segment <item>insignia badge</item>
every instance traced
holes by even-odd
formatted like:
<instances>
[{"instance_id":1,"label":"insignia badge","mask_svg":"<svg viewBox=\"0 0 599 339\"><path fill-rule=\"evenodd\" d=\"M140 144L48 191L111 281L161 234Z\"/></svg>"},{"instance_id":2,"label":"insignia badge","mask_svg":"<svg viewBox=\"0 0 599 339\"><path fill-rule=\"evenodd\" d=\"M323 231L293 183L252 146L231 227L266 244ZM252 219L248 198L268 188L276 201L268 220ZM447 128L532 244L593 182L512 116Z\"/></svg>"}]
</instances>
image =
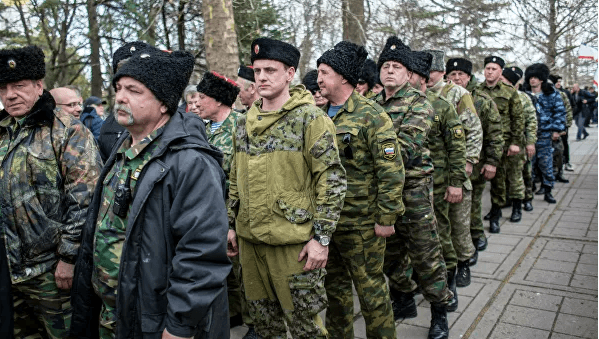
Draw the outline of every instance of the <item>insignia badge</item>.
<instances>
[{"instance_id":1,"label":"insignia badge","mask_svg":"<svg viewBox=\"0 0 599 339\"><path fill-rule=\"evenodd\" d=\"M132 53L136 51L135 45L134 47L133 45L130 49L131 54Z\"/></svg>"},{"instance_id":2,"label":"insignia badge","mask_svg":"<svg viewBox=\"0 0 599 339\"><path fill-rule=\"evenodd\" d=\"M390 48L391 50L395 50L396 49L396 45L392 45Z\"/></svg>"},{"instance_id":3,"label":"insignia badge","mask_svg":"<svg viewBox=\"0 0 599 339\"><path fill-rule=\"evenodd\" d=\"M494 62L496 62L496 58L495 57L491 60Z\"/></svg>"},{"instance_id":4,"label":"insignia badge","mask_svg":"<svg viewBox=\"0 0 599 339\"><path fill-rule=\"evenodd\" d=\"M512 67L512 71L515 71L516 68L514 67Z\"/></svg>"},{"instance_id":5,"label":"insignia badge","mask_svg":"<svg viewBox=\"0 0 599 339\"><path fill-rule=\"evenodd\" d=\"M454 129L454 134L455 138L459 138L460 139L464 137L464 133L462 129L461 128L458 128Z\"/></svg>"},{"instance_id":6,"label":"insignia badge","mask_svg":"<svg viewBox=\"0 0 599 339\"><path fill-rule=\"evenodd\" d=\"M254 54L259 54L259 46L257 43L254 47Z\"/></svg>"},{"instance_id":7,"label":"insignia badge","mask_svg":"<svg viewBox=\"0 0 599 339\"><path fill-rule=\"evenodd\" d=\"M436 122L440 122L438 121L440 120L438 115L435 115L434 117L434 121Z\"/></svg>"},{"instance_id":8,"label":"insignia badge","mask_svg":"<svg viewBox=\"0 0 599 339\"><path fill-rule=\"evenodd\" d=\"M388 160L392 160L396 158L396 152L394 143L390 142L385 142L387 143L382 144L383 152L384 152L383 157Z\"/></svg>"},{"instance_id":9,"label":"insignia badge","mask_svg":"<svg viewBox=\"0 0 599 339\"><path fill-rule=\"evenodd\" d=\"M457 66L458 64L457 60L455 63L454 61L454 66Z\"/></svg>"},{"instance_id":10,"label":"insignia badge","mask_svg":"<svg viewBox=\"0 0 599 339\"><path fill-rule=\"evenodd\" d=\"M140 58L145 59L145 58L149 58L150 56L151 55L145 53L141 55L140 54Z\"/></svg>"},{"instance_id":11,"label":"insignia badge","mask_svg":"<svg viewBox=\"0 0 599 339\"><path fill-rule=\"evenodd\" d=\"M8 61L8 66L12 69L14 69L16 67L16 63L15 60L11 59L9 60Z\"/></svg>"}]
</instances>

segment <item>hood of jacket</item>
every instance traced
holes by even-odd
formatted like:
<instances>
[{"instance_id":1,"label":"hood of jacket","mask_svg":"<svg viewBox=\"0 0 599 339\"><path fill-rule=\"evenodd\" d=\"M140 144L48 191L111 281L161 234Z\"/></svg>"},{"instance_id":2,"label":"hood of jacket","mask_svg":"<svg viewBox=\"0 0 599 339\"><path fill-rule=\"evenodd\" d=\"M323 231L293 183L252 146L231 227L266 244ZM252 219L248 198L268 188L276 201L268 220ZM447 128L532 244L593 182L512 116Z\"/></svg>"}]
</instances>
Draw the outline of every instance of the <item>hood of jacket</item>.
<instances>
[{"instance_id":1,"label":"hood of jacket","mask_svg":"<svg viewBox=\"0 0 599 339\"><path fill-rule=\"evenodd\" d=\"M80 118L78 118L82 121L85 121L86 118L92 116L90 117L97 118L95 117L100 118L97 114L96 110L92 106L85 108L80 115Z\"/></svg>"}]
</instances>

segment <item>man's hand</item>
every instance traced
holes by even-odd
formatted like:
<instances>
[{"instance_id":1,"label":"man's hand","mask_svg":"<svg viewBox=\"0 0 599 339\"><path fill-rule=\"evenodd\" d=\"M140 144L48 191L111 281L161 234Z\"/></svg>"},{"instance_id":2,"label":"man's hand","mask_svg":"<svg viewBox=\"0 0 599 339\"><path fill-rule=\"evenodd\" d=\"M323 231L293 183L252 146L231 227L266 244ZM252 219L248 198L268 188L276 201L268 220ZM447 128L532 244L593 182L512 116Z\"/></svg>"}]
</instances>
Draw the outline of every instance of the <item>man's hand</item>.
<instances>
[{"instance_id":1,"label":"man's hand","mask_svg":"<svg viewBox=\"0 0 599 339\"><path fill-rule=\"evenodd\" d=\"M395 234L395 230L394 225L388 226L380 225L375 223L375 235L378 237L387 238L394 234Z\"/></svg>"},{"instance_id":2,"label":"man's hand","mask_svg":"<svg viewBox=\"0 0 599 339\"><path fill-rule=\"evenodd\" d=\"M481 175L483 175L486 181L491 180L495 177L496 173L496 167L488 164L485 164L481 170Z\"/></svg>"},{"instance_id":3,"label":"man's hand","mask_svg":"<svg viewBox=\"0 0 599 339\"><path fill-rule=\"evenodd\" d=\"M162 339L193 339L193 337L181 337L175 336L169 333L165 327L165 329L162 335Z\"/></svg>"},{"instance_id":4,"label":"man's hand","mask_svg":"<svg viewBox=\"0 0 599 339\"><path fill-rule=\"evenodd\" d=\"M583 104L586 104L587 102L586 98L585 100L584 98L582 101Z\"/></svg>"},{"instance_id":5,"label":"man's hand","mask_svg":"<svg viewBox=\"0 0 599 339\"><path fill-rule=\"evenodd\" d=\"M532 159L536 151L535 146L536 145L532 144L526 146L526 153L529 159Z\"/></svg>"},{"instance_id":6,"label":"man's hand","mask_svg":"<svg viewBox=\"0 0 599 339\"><path fill-rule=\"evenodd\" d=\"M462 201L462 189L461 187L459 188L448 186L446 192L444 199L450 203L458 203Z\"/></svg>"},{"instance_id":7,"label":"man's hand","mask_svg":"<svg viewBox=\"0 0 599 339\"><path fill-rule=\"evenodd\" d=\"M303 268L304 271L310 271L316 269L325 267L328 259L328 255L329 249L327 246L322 246L317 240L311 239L303 248L298 257L298 262L300 262L307 257L306 265Z\"/></svg>"},{"instance_id":8,"label":"man's hand","mask_svg":"<svg viewBox=\"0 0 599 339\"><path fill-rule=\"evenodd\" d=\"M72 287L72 283L74 272L74 265L68 264L60 260L59 259L55 272L55 279L57 287L61 289L69 289Z\"/></svg>"},{"instance_id":9,"label":"man's hand","mask_svg":"<svg viewBox=\"0 0 599 339\"><path fill-rule=\"evenodd\" d=\"M520 151L520 149L518 145L512 145L514 144L510 145L508 149L507 156L517 155Z\"/></svg>"},{"instance_id":10,"label":"man's hand","mask_svg":"<svg viewBox=\"0 0 599 339\"><path fill-rule=\"evenodd\" d=\"M565 131L563 131L559 133L560 135L560 137L565 135L568 133Z\"/></svg>"},{"instance_id":11,"label":"man's hand","mask_svg":"<svg viewBox=\"0 0 599 339\"><path fill-rule=\"evenodd\" d=\"M239 251L238 250L238 245L236 239L236 233L233 229L228 231L227 239L228 243L227 250L227 256L229 257L233 257L237 255L238 255Z\"/></svg>"},{"instance_id":12,"label":"man's hand","mask_svg":"<svg viewBox=\"0 0 599 339\"><path fill-rule=\"evenodd\" d=\"M473 169L473 165L469 162L467 160L466 165L466 170L465 168L468 177L470 177L472 173Z\"/></svg>"},{"instance_id":13,"label":"man's hand","mask_svg":"<svg viewBox=\"0 0 599 339\"><path fill-rule=\"evenodd\" d=\"M554 141L559 139L560 137L560 133L556 132L553 132L552 135L552 140L554 140Z\"/></svg>"}]
</instances>

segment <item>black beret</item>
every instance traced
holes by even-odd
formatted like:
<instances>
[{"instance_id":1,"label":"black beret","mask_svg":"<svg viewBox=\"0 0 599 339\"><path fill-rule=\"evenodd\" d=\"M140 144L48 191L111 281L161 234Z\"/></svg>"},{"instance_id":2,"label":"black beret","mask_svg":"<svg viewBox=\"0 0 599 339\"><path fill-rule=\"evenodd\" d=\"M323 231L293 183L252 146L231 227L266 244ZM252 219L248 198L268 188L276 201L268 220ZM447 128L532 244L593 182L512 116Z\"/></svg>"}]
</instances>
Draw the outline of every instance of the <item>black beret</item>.
<instances>
[{"instance_id":1,"label":"black beret","mask_svg":"<svg viewBox=\"0 0 599 339\"><path fill-rule=\"evenodd\" d=\"M251 61L253 65L255 60L267 59L280 61L288 66L293 67L297 70L300 57L300 51L291 44L281 41L262 37L264 38L258 38L253 41L251 45Z\"/></svg>"},{"instance_id":2,"label":"black beret","mask_svg":"<svg viewBox=\"0 0 599 339\"><path fill-rule=\"evenodd\" d=\"M132 55L127 62L119 66L118 70L113 79L113 86L117 87L116 84L121 77L130 77L144 84L155 96L160 101L168 108L169 114L174 114L177 108L180 99L192 73L195 61L193 55L185 51L176 51L172 52L162 51L155 49L147 49L143 51Z\"/></svg>"},{"instance_id":3,"label":"black beret","mask_svg":"<svg viewBox=\"0 0 599 339\"><path fill-rule=\"evenodd\" d=\"M360 75L358 79L358 83L363 82L367 83L369 89L372 89L376 84L378 76L378 71L376 63L371 59L365 59L364 63L360 72Z\"/></svg>"},{"instance_id":4,"label":"black beret","mask_svg":"<svg viewBox=\"0 0 599 339\"><path fill-rule=\"evenodd\" d=\"M520 68L516 66L511 66L513 67L508 67L513 71L514 71L521 79L524 74L524 73L521 68Z\"/></svg>"},{"instance_id":5,"label":"black beret","mask_svg":"<svg viewBox=\"0 0 599 339\"><path fill-rule=\"evenodd\" d=\"M45 64L44 60L45 56L42 50L36 46L28 46L21 48L0 50L0 84L4 84L21 81L22 80L39 80L45 78Z\"/></svg>"},{"instance_id":6,"label":"black beret","mask_svg":"<svg viewBox=\"0 0 599 339\"><path fill-rule=\"evenodd\" d=\"M318 74L317 70L312 70L308 72L307 72L303 79L302 78L302 83L306 88L308 90L313 93L320 90L320 89L317 82Z\"/></svg>"},{"instance_id":7,"label":"black beret","mask_svg":"<svg viewBox=\"0 0 599 339\"><path fill-rule=\"evenodd\" d=\"M367 57L368 53L364 47L348 41L341 41L335 45L333 49L327 50L317 61L317 66L323 63L331 67L336 72L341 75L354 87L357 85L359 76L363 65Z\"/></svg>"},{"instance_id":8,"label":"black beret","mask_svg":"<svg viewBox=\"0 0 599 339\"><path fill-rule=\"evenodd\" d=\"M430 53L425 51L412 51L412 67L411 71L423 77L428 81L433 60L434 56Z\"/></svg>"},{"instance_id":9,"label":"black beret","mask_svg":"<svg viewBox=\"0 0 599 339\"><path fill-rule=\"evenodd\" d=\"M484 66L485 66L489 63L494 63L498 64L502 69L505 65L505 61L500 57L496 56L489 56L484 59Z\"/></svg>"},{"instance_id":10,"label":"black beret","mask_svg":"<svg viewBox=\"0 0 599 339\"><path fill-rule=\"evenodd\" d=\"M237 83L216 72L206 72L202 80L197 86L197 91L204 94L229 107L232 107L236 99L240 89Z\"/></svg>"},{"instance_id":11,"label":"black beret","mask_svg":"<svg viewBox=\"0 0 599 339\"><path fill-rule=\"evenodd\" d=\"M242 78L251 82L255 82L255 80L253 68L252 66L248 66L240 65L239 69L238 70L238 76Z\"/></svg>"},{"instance_id":12,"label":"black beret","mask_svg":"<svg viewBox=\"0 0 599 339\"><path fill-rule=\"evenodd\" d=\"M127 43L116 50L113 55L112 67L113 69L113 74L116 74L120 63L125 61L129 59L133 54L138 53L144 50L149 49L154 50L158 50L158 49L144 42L140 41L131 42Z\"/></svg>"},{"instance_id":13,"label":"black beret","mask_svg":"<svg viewBox=\"0 0 599 339\"><path fill-rule=\"evenodd\" d=\"M525 82L528 83L531 77L535 77L537 78L542 82L546 82L548 79L550 72L550 71L547 65L540 63L536 63L526 68L525 73Z\"/></svg>"},{"instance_id":14,"label":"black beret","mask_svg":"<svg viewBox=\"0 0 599 339\"><path fill-rule=\"evenodd\" d=\"M520 78L520 76L510 68L504 68L502 72L503 77L504 77L513 85L515 85L517 83Z\"/></svg>"},{"instance_id":15,"label":"black beret","mask_svg":"<svg viewBox=\"0 0 599 339\"><path fill-rule=\"evenodd\" d=\"M550 79L552 83L555 84L560 80L562 79L562 77L558 75L551 75L550 73L549 77L549 81Z\"/></svg>"},{"instance_id":16,"label":"black beret","mask_svg":"<svg viewBox=\"0 0 599 339\"><path fill-rule=\"evenodd\" d=\"M461 71L471 76L472 72L472 62L464 58L452 58L447 61L445 68L446 73L448 74L455 70Z\"/></svg>"},{"instance_id":17,"label":"black beret","mask_svg":"<svg viewBox=\"0 0 599 339\"><path fill-rule=\"evenodd\" d=\"M382 51L379 57L377 64L379 71L385 61L395 61L400 63L406 67L406 68L411 69L411 52L410 48L406 45L396 36L392 36L387 39L385 46Z\"/></svg>"}]
</instances>

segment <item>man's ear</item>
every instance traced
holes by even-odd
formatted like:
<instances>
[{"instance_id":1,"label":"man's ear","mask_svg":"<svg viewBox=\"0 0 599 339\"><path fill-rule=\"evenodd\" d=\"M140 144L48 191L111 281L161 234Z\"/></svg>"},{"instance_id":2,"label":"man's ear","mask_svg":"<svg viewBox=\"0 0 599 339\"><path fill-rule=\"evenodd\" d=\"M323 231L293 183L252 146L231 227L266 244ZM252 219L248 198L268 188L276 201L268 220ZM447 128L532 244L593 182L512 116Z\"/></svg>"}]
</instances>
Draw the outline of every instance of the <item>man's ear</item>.
<instances>
[{"instance_id":1,"label":"man's ear","mask_svg":"<svg viewBox=\"0 0 599 339\"><path fill-rule=\"evenodd\" d=\"M165 114L168 110L168 109L163 103L160 108L161 114Z\"/></svg>"}]
</instances>

